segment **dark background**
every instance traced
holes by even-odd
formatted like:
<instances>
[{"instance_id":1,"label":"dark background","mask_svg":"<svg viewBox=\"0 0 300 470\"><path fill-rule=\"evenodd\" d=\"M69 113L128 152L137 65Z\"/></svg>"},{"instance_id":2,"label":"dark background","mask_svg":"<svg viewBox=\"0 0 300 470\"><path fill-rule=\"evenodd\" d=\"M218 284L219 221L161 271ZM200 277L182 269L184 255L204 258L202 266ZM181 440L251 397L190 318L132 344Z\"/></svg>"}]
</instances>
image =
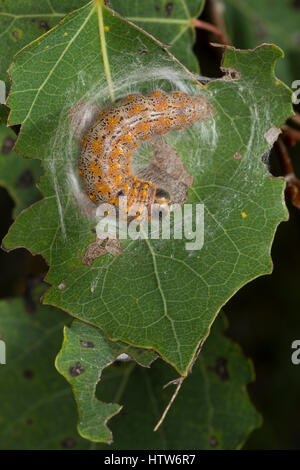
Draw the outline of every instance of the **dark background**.
<instances>
[{"instance_id":1,"label":"dark background","mask_svg":"<svg viewBox=\"0 0 300 470\"><path fill-rule=\"evenodd\" d=\"M245 354L253 360L256 374L256 381L247 387L252 401L263 417L262 427L253 432L244 447L246 449L300 449L300 366L293 365L291 361L291 344L296 339L300 339L300 211L287 201L290 217L288 221L280 225L275 236L272 252L274 269L271 275L260 277L244 287L227 303L224 309L229 321L228 336L240 344ZM198 30L195 51L199 58L203 75L220 76L219 67L221 58L208 43L217 39L210 34ZM242 48L253 48L253 43L240 35L241 20L237 14L234 18L234 23L230 25L232 33L230 37L235 47ZM300 79L300 44L297 57L284 50L286 67L293 70L292 80ZM300 14L300 1L282 2L282 15ZM289 149L296 174L300 177L300 142ZM273 149L270 156L270 164L274 174L281 175L277 152ZM278 36L269 41L267 36L262 38L257 37L257 45L263 42L273 42L280 46L283 40L277 23ZM211 2L208 2L200 19L211 22L213 16ZM269 22L269 11L266 7L265 15L261 17L261 24ZM294 107L300 113L300 105ZM272 5L279 3L275 0ZM267 4L267 0L261 0Z\"/></svg>"}]
</instances>

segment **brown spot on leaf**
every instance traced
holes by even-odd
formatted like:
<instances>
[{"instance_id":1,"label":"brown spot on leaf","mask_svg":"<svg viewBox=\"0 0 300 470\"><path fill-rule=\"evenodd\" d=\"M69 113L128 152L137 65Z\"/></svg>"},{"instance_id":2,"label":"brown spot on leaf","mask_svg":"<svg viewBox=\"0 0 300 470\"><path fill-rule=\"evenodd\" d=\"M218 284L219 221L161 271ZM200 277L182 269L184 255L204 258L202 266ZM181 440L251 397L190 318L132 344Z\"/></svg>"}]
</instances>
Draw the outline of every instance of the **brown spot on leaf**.
<instances>
[{"instance_id":1,"label":"brown spot on leaf","mask_svg":"<svg viewBox=\"0 0 300 470\"><path fill-rule=\"evenodd\" d=\"M16 140L9 136L6 136L4 140L2 146L2 154L6 155L10 153L11 152L15 142L15 141Z\"/></svg>"},{"instance_id":2,"label":"brown spot on leaf","mask_svg":"<svg viewBox=\"0 0 300 470\"><path fill-rule=\"evenodd\" d=\"M233 67L222 67L224 66L220 67L220 70L225 73L225 76L221 78L225 81L229 81L238 80L241 78L242 74Z\"/></svg>"},{"instance_id":3,"label":"brown spot on leaf","mask_svg":"<svg viewBox=\"0 0 300 470\"><path fill-rule=\"evenodd\" d=\"M174 5L173 6L173 2L168 2L165 7L165 12L166 16L170 16L171 13Z\"/></svg>"},{"instance_id":4,"label":"brown spot on leaf","mask_svg":"<svg viewBox=\"0 0 300 470\"><path fill-rule=\"evenodd\" d=\"M16 185L18 187L24 189L32 187L34 183L34 178L31 170L29 169L25 169L21 174L18 179Z\"/></svg>"},{"instance_id":5,"label":"brown spot on leaf","mask_svg":"<svg viewBox=\"0 0 300 470\"><path fill-rule=\"evenodd\" d=\"M233 156L233 157L235 160L239 160L242 159L242 155L240 153L236 152Z\"/></svg>"},{"instance_id":6,"label":"brown spot on leaf","mask_svg":"<svg viewBox=\"0 0 300 470\"><path fill-rule=\"evenodd\" d=\"M94 260L98 258L107 254L111 254L113 256L118 256L122 253L122 249L121 244L119 239L101 239L96 236L96 241L89 244L83 257L82 258L82 263L86 265L92 266Z\"/></svg>"},{"instance_id":7,"label":"brown spot on leaf","mask_svg":"<svg viewBox=\"0 0 300 470\"><path fill-rule=\"evenodd\" d=\"M20 39L22 35L22 31L19 29L14 29L16 30L12 30L11 33L12 36L15 41L19 40Z\"/></svg>"},{"instance_id":8,"label":"brown spot on leaf","mask_svg":"<svg viewBox=\"0 0 300 470\"><path fill-rule=\"evenodd\" d=\"M40 21L39 22L40 27L44 29L45 31L49 31L50 29L50 27L46 21L42 20Z\"/></svg>"},{"instance_id":9,"label":"brown spot on leaf","mask_svg":"<svg viewBox=\"0 0 300 470\"><path fill-rule=\"evenodd\" d=\"M77 362L75 365L75 366L69 368L69 372L72 377L75 377L80 375L85 372L85 369L82 367L80 362Z\"/></svg>"},{"instance_id":10,"label":"brown spot on leaf","mask_svg":"<svg viewBox=\"0 0 300 470\"><path fill-rule=\"evenodd\" d=\"M26 421L26 424L30 426L33 424L33 420L30 418L29 417Z\"/></svg>"},{"instance_id":11,"label":"brown spot on leaf","mask_svg":"<svg viewBox=\"0 0 300 470\"><path fill-rule=\"evenodd\" d=\"M222 382L223 382L229 379L229 376L227 368L227 359L223 357L219 357L216 361L216 365L213 369L217 374L220 378Z\"/></svg>"},{"instance_id":12,"label":"brown spot on leaf","mask_svg":"<svg viewBox=\"0 0 300 470\"><path fill-rule=\"evenodd\" d=\"M61 440L61 445L63 448L70 449L75 447L76 443L75 439L71 437L69 437L65 438L62 442Z\"/></svg>"},{"instance_id":13,"label":"brown spot on leaf","mask_svg":"<svg viewBox=\"0 0 300 470\"><path fill-rule=\"evenodd\" d=\"M215 436L211 436L209 442L210 447L214 448L215 447L218 445L218 442L216 437Z\"/></svg>"},{"instance_id":14,"label":"brown spot on leaf","mask_svg":"<svg viewBox=\"0 0 300 470\"><path fill-rule=\"evenodd\" d=\"M29 369L25 369L23 372L23 377L28 380L32 380L34 378L34 374L35 375L33 370Z\"/></svg>"},{"instance_id":15,"label":"brown spot on leaf","mask_svg":"<svg viewBox=\"0 0 300 470\"><path fill-rule=\"evenodd\" d=\"M95 347L94 343L90 341L86 341L80 340L80 344L82 347L89 348L93 348Z\"/></svg>"},{"instance_id":16,"label":"brown spot on leaf","mask_svg":"<svg viewBox=\"0 0 300 470\"><path fill-rule=\"evenodd\" d=\"M300 8L300 0L293 0L292 3L292 7L296 9Z\"/></svg>"},{"instance_id":17,"label":"brown spot on leaf","mask_svg":"<svg viewBox=\"0 0 300 470\"><path fill-rule=\"evenodd\" d=\"M258 20L257 19L254 23L255 33L255 35L257 39L262 41L266 38L267 34L267 32L265 26L262 21Z\"/></svg>"}]
</instances>

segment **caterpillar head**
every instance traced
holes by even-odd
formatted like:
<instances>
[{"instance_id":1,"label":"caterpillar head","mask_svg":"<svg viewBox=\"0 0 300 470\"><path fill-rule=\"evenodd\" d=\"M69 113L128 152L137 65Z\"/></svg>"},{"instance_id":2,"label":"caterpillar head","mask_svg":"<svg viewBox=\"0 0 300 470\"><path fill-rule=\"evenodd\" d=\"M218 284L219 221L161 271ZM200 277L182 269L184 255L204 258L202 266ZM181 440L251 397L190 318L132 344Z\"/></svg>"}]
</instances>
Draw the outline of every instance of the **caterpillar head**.
<instances>
[{"instance_id":1,"label":"caterpillar head","mask_svg":"<svg viewBox=\"0 0 300 470\"><path fill-rule=\"evenodd\" d=\"M168 192L162 188L158 188L150 182L146 181L137 181L137 183L126 191L127 188L122 190L117 193L116 200L120 201L116 204L119 205L122 197L126 196L126 211L131 215L130 219L131 218L139 217L142 213L148 213L149 217L152 214L153 204L156 209L159 207L160 208L166 209L171 202L170 196ZM131 214L134 212L135 215Z\"/></svg>"},{"instance_id":2,"label":"caterpillar head","mask_svg":"<svg viewBox=\"0 0 300 470\"><path fill-rule=\"evenodd\" d=\"M154 202L155 204L162 205L169 205L171 202L170 196L168 192L165 190L161 188L157 188L155 193Z\"/></svg>"}]
</instances>

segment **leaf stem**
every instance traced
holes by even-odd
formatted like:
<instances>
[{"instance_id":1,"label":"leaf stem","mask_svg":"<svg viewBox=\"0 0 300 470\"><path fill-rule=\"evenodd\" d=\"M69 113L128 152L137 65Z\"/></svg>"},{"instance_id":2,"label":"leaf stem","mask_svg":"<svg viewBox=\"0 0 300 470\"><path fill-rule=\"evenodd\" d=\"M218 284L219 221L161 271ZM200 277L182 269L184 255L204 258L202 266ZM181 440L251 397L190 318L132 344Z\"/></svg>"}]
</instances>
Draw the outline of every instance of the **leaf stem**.
<instances>
[{"instance_id":1,"label":"leaf stem","mask_svg":"<svg viewBox=\"0 0 300 470\"><path fill-rule=\"evenodd\" d=\"M289 153L285 144L282 138L283 137L279 137L275 145L280 161L286 183L286 196L290 199L292 203L296 208L300 209L300 182L299 178L295 175L293 165Z\"/></svg>"},{"instance_id":2,"label":"leaf stem","mask_svg":"<svg viewBox=\"0 0 300 470\"><path fill-rule=\"evenodd\" d=\"M167 414L177 395L181 387L183 382L186 377L185 376L181 376L180 378L168 383L164 388L170 384L173 383L177 383L177 386L169 402L162 415L160 419L156 425L154 429L154 432L157 431L160 426L163 422Z\"/></svg>"},{"instance_id":3,"label":"leaf stem","mask_svg":"<svg viewBox=\"0 0 300 470\"><path fill-rule=\"evenodd\" d=\"M231 44L229 40L222 31L212 24L198 19L193 18L191 21L191 25L196 28L202 29L208 31L212 33L219 38L220 41L225 45L229 45Z\"/></svg>"}]
</instances>

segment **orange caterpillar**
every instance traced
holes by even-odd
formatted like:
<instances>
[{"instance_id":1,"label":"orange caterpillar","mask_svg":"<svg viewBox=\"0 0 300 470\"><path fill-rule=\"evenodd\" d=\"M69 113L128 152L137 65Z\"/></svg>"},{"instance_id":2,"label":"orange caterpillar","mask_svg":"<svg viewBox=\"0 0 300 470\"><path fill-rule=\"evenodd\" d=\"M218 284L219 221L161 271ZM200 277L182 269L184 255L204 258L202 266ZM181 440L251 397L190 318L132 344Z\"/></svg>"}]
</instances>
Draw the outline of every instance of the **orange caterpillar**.
<instances>
[{"instance_id":1,"label":"orange caterpillar","mask_svg":"<svg viewBox=\"0 0 300 470\"><path fill-rule=\"evenodd\" d=\"M133 175L130 168L130 162L134 151L142 141L147 140L154 136L166 133L172 130L183 129L191 125L196 121L202 120L210 116L212 107L203 96L192 96L178 91L167 93L159 90L144 95L140 94L132 94L113 105L101 111L96 120L83 137L81 141L81 152L79 162L79 172L83 179L88 196L93 202L97 203L105 201L118 206L119 196L127 196L128 211L133 204L143 204L149 208L154 203L170 202L168 193L154 185L151 181L142 180Z\"/></svg>"}]
</instances>

